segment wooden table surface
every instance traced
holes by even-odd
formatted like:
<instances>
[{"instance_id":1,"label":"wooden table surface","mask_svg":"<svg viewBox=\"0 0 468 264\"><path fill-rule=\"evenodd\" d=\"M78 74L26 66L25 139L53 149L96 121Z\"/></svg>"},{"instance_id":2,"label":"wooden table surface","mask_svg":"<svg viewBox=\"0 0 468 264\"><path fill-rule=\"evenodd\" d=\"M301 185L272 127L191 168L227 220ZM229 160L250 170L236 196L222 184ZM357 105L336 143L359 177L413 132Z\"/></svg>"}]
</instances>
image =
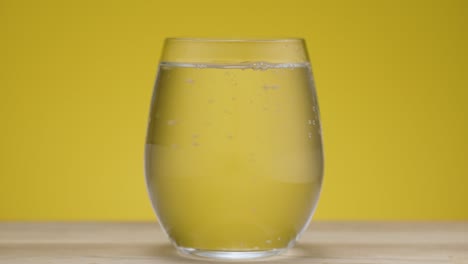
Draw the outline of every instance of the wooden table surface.
<instances>
[{"instance_id":1,"label":"wooden table surface","mask_svg":"<svg viewBox=\"0 0 468 264\"><path fill-rule=\"evenodd\" d=\"M282 256L265 259L264 263L351 263L355 264L380 263L423 263L427 264L438 263L468 263L468 222L434 223L423 222L401 223L345 222L314 222L295 247ZM186 258L178 255L156 223L18 223L0 222L0 263L16 264L41 263L83 263L87 264L128 263L148 264L169 263L203 263L207 261Z\"/></svg>"}]
</instances>

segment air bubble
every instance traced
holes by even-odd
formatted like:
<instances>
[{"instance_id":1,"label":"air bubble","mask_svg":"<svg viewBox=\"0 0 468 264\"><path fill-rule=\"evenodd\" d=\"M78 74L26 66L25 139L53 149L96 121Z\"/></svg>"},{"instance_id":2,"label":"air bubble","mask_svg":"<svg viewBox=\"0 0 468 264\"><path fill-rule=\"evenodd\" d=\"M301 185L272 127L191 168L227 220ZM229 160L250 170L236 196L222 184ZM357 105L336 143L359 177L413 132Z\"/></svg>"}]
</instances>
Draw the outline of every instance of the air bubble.
<instances>
[{"instance_id":1,"label":"air bubble","mask_svg":"<svg viewBox=\"0 0 468 264\"><path fill-rule=\"evenodd\" d=\"M195 147L199 146L199 143L198 142L194 142L191 144Z\"/></svg>"},{"instance_id":2,"label":"air bubble","mask_svg":"<svg viewBox=\"0 0 468 264\"><path fill-rule=\"evenodd\" d=\"M177 124L177 121L175 120L168 120L167 123L169 126L172 126Z\"/></svg>"},{"instance_id":3,"label":"air bubble","mask_svg":"<svg viewBox=\"0 0 468 264\"><path fill-rule=\"evenodd\" d=\"M192 79L190 78L186 80L186 83L191 84L193 85L195 81Z\"/></svg>"},{"instance_id":4,"label":"air bubble","mask_svg":"<svg viewBox=\"0 0 468 264\"><path fill-rule=\"evenodd\" d=\"M280 88L280 86L275 84L269 85L265 85L267 84L263 85L263 89L266 91L271 90L276 90Z\"/></svg>"},{"instance_id":5,"label":"air bubble","mask_svg":"<svg viewBox=\"0 0 468 264\"><path fill-rule=\"evenodd\" d=\"M194 134L193 133L192 138L197 139L195 138L199 138L199 134Z\"/></svg>"},{"instance_id":6,"label":"air bubble","mask_svg":"<svg viewBox=\"0 0 468 264\"><path fill-rule=\"evenodd\" d=\"M255 70L266 70L270 68L270 67L267 63L263 62L257 62L252 64L252 69Z\"/></svg>"},{"instance_id":7,"label":"air bubble","mask_svg":"<svg viewBox=\"0 0 468 264\"><path fill-rule=\"evenodd\" d=\"M313 134L310 132L308 134L308 138L311 139Z\"/></svg>"},{"instance_id":8,"label":"air bubble","mask_svg":"<svg viewBox=\"0 0 468 264\"><path fill-rule=\"evenodd\" d=\"M271 240L267 240L265 241L267 244L271 244Z\"/></svg>"}]
</instances>

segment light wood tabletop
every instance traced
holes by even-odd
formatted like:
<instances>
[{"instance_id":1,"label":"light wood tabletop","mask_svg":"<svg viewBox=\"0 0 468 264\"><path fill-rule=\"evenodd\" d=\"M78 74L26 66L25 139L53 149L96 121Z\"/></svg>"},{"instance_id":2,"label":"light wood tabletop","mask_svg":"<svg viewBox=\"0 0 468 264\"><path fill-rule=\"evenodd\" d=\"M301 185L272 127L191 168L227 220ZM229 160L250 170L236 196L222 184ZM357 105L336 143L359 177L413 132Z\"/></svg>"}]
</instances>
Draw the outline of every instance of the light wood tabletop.
<instances>
[{"instance_id":1,"label":"light wood tabletop","mask_svg":"<svg viewBox=\"0 0 468 264\"><path fill-rule=\"evenodd\" d=\"M468 263L468 222L422 222L400 223L362 222L312 222L309 228L296 246L283 255L262 260L266 263L343 263L358 264L391 263L402 264L423 263L427 264L440 263L452 263L457 264ZM87 264L130 263L146 264L173 263L204 263L208 261L185 258L178 255L167 239L157 223L22 223L0 222L0 263L16 264L41 263L83 263Z\"/></svg>"}]
</instances>

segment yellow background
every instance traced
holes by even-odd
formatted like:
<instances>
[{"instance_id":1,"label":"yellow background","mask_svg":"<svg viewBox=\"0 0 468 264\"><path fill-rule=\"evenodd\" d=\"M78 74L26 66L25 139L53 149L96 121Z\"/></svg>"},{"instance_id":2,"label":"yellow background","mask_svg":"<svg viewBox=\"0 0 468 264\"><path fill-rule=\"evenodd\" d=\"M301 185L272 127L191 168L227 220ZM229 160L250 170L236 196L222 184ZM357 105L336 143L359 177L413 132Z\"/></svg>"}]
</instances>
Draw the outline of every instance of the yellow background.
<instances>
[{"instance_id":1,"label":"yellow background","mask_svg":"<svg viewBox=\"0 0 468 264\"><path fill-rule=\"evenodd\" d=\"M357 220L434 219L468 219L468 61L468 2L463 0L413 1L298 1L246 0L230 1L208 0L164 1L146 0L124 1L66 1L0 0L0 220L148 220L154 218L146 192L143 171L143 150L150 99L163 39L170 36L227 37L306 37L314 71L321 108L326 156L325 183L315 219Z\"/></svg>"}]
</instances>

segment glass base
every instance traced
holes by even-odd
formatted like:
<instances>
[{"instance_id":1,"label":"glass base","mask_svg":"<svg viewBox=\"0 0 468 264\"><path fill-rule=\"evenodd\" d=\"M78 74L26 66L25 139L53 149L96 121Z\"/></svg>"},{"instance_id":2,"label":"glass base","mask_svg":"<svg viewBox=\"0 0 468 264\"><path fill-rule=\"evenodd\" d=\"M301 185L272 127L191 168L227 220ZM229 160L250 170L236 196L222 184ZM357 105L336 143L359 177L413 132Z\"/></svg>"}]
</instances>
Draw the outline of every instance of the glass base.
<instances>
[{"instance_id":1,"label":"glass base","mask_svg":"<svg viewBox=\"0 0 468 264\"><path fill-rule=\"evenodd\" d=\"M191 248L177 247L177 249L182 255L199 258L204 258L226 260L241 260L256 259L270 257L278 255L287 250L285 249L277 249L261 251L216 251L202 250Z\"/></svg>"}]
</instances>

